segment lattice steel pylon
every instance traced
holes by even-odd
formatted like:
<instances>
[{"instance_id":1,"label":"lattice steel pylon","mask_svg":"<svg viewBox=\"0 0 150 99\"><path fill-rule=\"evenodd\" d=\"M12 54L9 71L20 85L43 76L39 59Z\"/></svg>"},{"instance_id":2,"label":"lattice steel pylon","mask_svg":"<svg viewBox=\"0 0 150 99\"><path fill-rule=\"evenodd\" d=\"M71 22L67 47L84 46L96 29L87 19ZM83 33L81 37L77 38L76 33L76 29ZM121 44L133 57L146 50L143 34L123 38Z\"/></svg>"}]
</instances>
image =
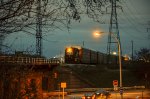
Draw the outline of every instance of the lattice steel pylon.
<instances>
[{"instance_id":1,"label":"lattice steel pylon","mask_svg":"<svg viewBox=\"0 0 150 99\"><path fill-rule=\"evenodd\" d=\"M39 56L43 55L42 54L42 20L41 7L41 0L37 0L37 14L36 27L36 54Z\"/></svg>"},{"instance_id":2,"label":"lattice steel pylon","mask_svg":"<svg viewBox=\"0 0 150 99\"><path fill-rule=\"evenodd\" d=\"M116 8L121 6L117 6L116 3L116 2L120 0L110 0L111 4L111 16L110 21L109 32L108 36L107 49L108 59L108 63L112 62L110 61L111 59L110 58L110 54L113 54L113 52L119 52L117 51L116 50L117 46L118 48L118 43L120 43L121 45L119 31L118 26L117 13Z\"/></svg>"},{"instance_id":3,"label":"lattice steel pylon","mask_svg":"<svg viewBox=\"0 0 150 99\"><path fill-rule=\"evenodd\" d=\"M2 53L2 49L4 38L5 40L5 35L1 33L0 36L0 53Z\"/></svg>"}]
</instances>

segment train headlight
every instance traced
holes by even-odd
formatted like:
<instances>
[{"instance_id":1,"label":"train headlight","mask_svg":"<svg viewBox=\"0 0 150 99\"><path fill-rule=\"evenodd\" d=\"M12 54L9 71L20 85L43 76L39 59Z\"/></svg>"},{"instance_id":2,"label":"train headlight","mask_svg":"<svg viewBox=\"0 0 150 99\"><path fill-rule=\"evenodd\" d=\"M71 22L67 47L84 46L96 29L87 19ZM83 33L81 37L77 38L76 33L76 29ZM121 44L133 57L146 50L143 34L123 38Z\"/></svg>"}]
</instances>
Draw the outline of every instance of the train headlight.
<instances>
[{"instance_id":1,"label":"train headlight","mask_svg":"<svg viewBox=\"0 0 150 99\"><path fill-rule=\"evenodd\" d=\"M66 49L67 54L71 55L72 53L73 55L73 49L71 48L67 48L67 51Z\"/></svg>"}]
</instances>

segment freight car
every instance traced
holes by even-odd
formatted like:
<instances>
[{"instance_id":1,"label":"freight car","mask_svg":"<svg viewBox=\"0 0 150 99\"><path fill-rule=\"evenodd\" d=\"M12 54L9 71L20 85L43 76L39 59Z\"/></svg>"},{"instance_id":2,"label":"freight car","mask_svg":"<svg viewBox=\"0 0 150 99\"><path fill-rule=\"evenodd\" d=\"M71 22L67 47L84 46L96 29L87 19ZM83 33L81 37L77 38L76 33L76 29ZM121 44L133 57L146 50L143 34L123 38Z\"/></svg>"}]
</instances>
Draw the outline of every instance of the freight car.
<instances>
[{"instance_id":1,"label":"freight car","mask_svg":"<svg viewBox=\"0 0 150 99\"><path fill-rule=\"evenodd\" d=\"M108 55L107 54L95 51L85 48L84 48L80 46L69 46L71 47L66 47L65 50L65 63L70 64L106 64L107 62ZM108 61L114 64L118 63L117 62L117 56L113 55L110 55L111 58L110 59L112 60Z\"/></svg>"}]
</instances>

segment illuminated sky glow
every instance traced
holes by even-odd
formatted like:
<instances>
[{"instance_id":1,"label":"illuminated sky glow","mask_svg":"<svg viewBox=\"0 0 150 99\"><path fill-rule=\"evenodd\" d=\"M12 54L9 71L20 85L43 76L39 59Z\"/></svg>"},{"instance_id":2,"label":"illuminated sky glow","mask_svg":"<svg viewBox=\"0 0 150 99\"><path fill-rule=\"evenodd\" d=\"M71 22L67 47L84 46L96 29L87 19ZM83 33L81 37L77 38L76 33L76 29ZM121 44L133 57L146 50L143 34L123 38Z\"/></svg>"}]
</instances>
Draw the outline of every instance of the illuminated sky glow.
<instances>
[{"instance_id":1,"label":"illuminated sky glow","mask_svg":"<svg viewBox=\"0 0 150 99\"><path fill-rule=\"evenodd\" d=\"M64 53L64 50L65 46L72 45L78 45L83 46L83 41L84 43L84 47L99 51L106 53L109 28L110 14L105 14L102 19L104 22L104 24L93 22L93 20L85 16L81 17L81 21L80 22L76 21L72 21L71 28L69 31L65 28L61 30L57 30L44 34L43 39L43 55L47 57L52 57L56 55ZM140 49L141 48L150 48L150 29L148 32L146 28L150 28L150 8L149 3L150 5L150 0L121 0L120 7L121 5L123 9L123 13L121 10L117 9L118 15L118 19L120 36L123 54L126 54L131 55L131 40L133 40L134 47L134 51L136 51ZM22 50L35 51L35 42L36 40L34 35L25 34L21 33L18 34L16 33L9 35L5 40L4 44L11 46L12 49L18 51ZM101 31L99 32L103 32L102 36L99 38L94 38L92 32L97 29Z\"/></svg>"}]
</instances>

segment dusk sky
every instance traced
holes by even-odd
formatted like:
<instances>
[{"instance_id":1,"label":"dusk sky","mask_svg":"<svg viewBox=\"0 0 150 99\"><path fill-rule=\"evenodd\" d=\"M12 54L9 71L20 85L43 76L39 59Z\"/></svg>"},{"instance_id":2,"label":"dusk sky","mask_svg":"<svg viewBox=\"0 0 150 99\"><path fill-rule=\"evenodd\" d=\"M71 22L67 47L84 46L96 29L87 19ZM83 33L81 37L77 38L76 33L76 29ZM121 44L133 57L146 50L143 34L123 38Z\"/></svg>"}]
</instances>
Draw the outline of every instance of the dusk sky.
<instances>
[{"instance_id":1,"label":"dusk sky","mask_svg":"<svg viewBox=\"0 0 150 99\"><path fill-rule=\"evenodd\" d=\"M104 24L97 23L95 22L91 19L85 16L81 17L81 21L80 22L76 21L72 21L71 27L69 31L65 28L61 28L63 29L61 30L50 31L49 33L44 33L43 36L43 55L47 57L51 57L64 53L64 50L65 46L73 45L77 45L82 46L84 40L84 47L98 51L106 53L107 51L107 45L109 28L110 14L107 14L102 17L102 19L104 22ZM135 51L137 51L141 48L149 48L150 50L150 29L146 30L150 27L150 0L121 0L120 7L121 5L123 9L123 13L120 9L117 10L120 36L122 48L123 55L126 54L131 55L131 51L132 47L131 46L131 40L133 40L134 50ZM35 36L23 33L14 33L6 37L4 44L11 46L12 50L22 51L21 50L35 51L35 43L36 41ZM101 36L100 38L94 38L92 34L93 30L98 30L102 32L104 32Z\"/></svg>"}]
</instances>

